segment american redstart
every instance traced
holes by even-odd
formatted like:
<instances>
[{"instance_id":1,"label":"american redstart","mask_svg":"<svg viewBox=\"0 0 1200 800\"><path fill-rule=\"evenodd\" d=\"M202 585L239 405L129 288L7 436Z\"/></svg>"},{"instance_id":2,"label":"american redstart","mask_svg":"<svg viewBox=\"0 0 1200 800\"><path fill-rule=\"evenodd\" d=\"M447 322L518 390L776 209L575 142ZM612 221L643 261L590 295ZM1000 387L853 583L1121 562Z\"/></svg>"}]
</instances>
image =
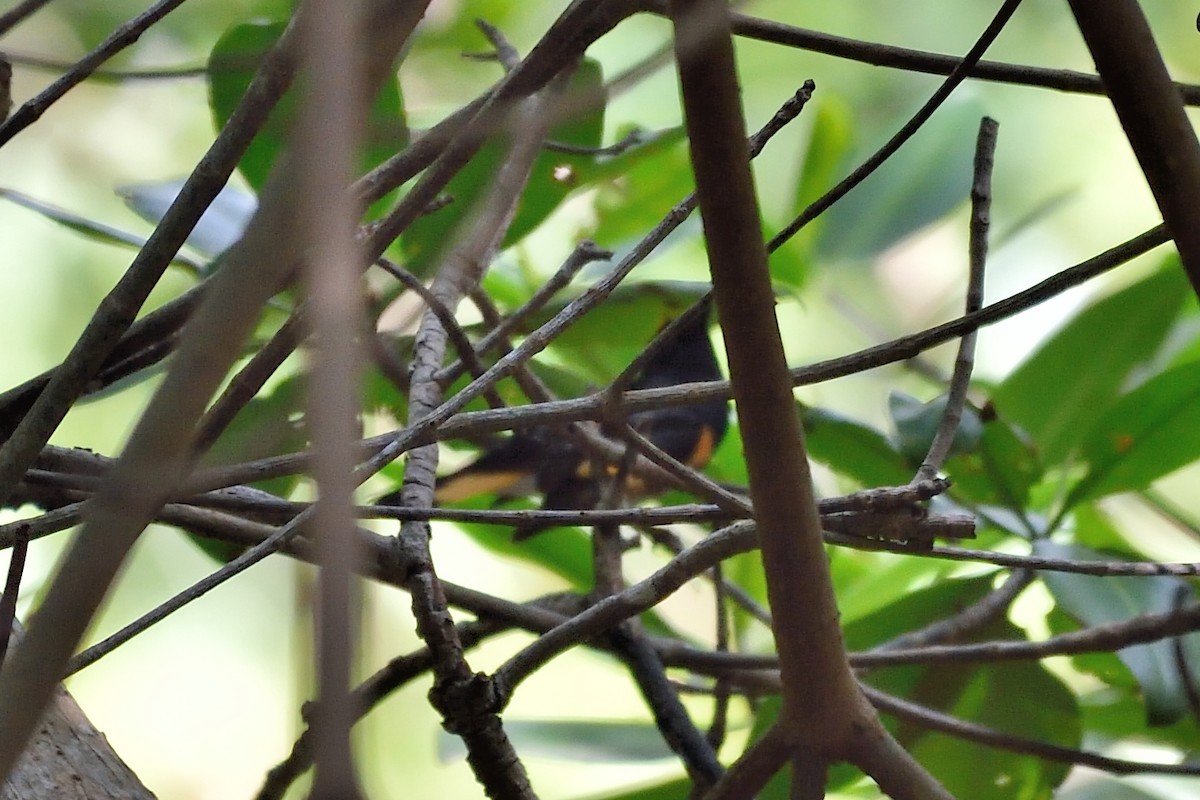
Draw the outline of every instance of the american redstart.
<instances>
[{"instance_id":1,"label":"american redstart","mask_svg":"<svg viewBox=\"0 0 1200 800\"><path fill-rule=\"evenodd\" d=\"M516 432L462 469L438 479L434 499L440 503L455 503L489 492L500 501L542 493L544 509L594 509L599 499L602 484L593 468L594 459L582 442L561 429L542 427ZM706 466L725 434L728 424L727 402L721 399L700 403L661 408L630 414L628 424L672 457L699 470ZM675 336L648 360L630 389L659 388L723 378L708 334L707 303L703 313L695 314L692 321L676 329ZM514 538L523 538L544 530L546 526L517 527ZM643 494L645 487L631 475L626 488L631 495ZM398 501L398 492L380 499L383 504Z\"/></svg>"}]
</instances>

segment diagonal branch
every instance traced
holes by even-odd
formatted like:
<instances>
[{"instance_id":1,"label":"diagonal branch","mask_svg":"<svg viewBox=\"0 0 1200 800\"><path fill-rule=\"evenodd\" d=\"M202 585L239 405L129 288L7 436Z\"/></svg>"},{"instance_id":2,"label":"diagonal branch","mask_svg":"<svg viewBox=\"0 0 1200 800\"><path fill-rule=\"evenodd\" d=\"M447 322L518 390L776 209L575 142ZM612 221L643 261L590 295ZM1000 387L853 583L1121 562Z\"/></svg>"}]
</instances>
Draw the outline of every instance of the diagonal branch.
<instances>
[{"instance_id":1,"label":"diagonal branch","mask_svg":"<svg viewBox=\"0 0 1200 800\"><path fill-rule=\"evenodd\" d=\"M1172 83L1147 22L1136 0L1070 0L1070 5L1114 107L1179 252L1182 264L1196 293L1200 295L1200 213L1195 200L1200 191L1200 143L1185 112L1178 88Z\"/></svg>"}]
</instances>

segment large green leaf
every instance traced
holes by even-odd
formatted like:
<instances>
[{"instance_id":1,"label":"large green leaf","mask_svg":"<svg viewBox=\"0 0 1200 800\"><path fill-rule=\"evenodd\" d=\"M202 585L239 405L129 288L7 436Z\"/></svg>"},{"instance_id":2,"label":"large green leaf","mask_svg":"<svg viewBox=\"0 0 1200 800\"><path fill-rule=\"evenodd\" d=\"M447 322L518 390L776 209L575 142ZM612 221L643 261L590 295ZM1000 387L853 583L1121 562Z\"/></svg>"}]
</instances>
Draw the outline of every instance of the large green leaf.
<instances>
[{"instance_id":1,"label":"large green leaf","mask_svg":"<svg viewBox=\"0 0 1200 800\"><path fill-rule=\"evenodd\" d=\"M844 625L843 631L846 647L853 651L865 650L887 642L896 637L940 620L977 601L991 590L994 578L992 574L964 579L947 579L918 590L902 587L895 600L872 612L852 620Z\"/></svg>"},{"instance_id":2,"label":"large green leaf","mask_svg":"<svg viewBox=\"0 0 1200 800\"><path fill-rule=\"evenodd\" d=\"M1072 488L1064 504L1065 508L1082 501L1125 491L1144 489L1154 481L1200 458L1200 364L1182 364L1156 376L1121 398L1100 417L1081 438L1080 455L1087 471Z\"/></svg>"},{"instance_id":3,"label":"large green leaf","mask_svg":"<svg viewBox=\"0 0 1200 800\"><path fill-rule=\"evenodd\" d=\"M981 666L976 664L944 665L928 670L911 699L958 717L1004 732L1068 747L1078 747L1082 739L1075 696L1051 673L1038 662ZM1071 767L1031 757L988 745L978 744L911 726L907 735L901 736L918 762L929 769L955 797L983 800L1048 800ZM1005 623L1014 635L1017 631Z\"/></svg>"},{"instance_id":4,"label":"large green leaf","mask_svg":"<svg viewBox=\"0 0 1200 800\"><path fill-rule=\"evenodd\" d=\"M0 188L0 197L26 208L74 232L94 241L106 244L112 244L140 249L146 242L145 238L38 200L26 194L8 189ZM203 261L192 258L183 253L177 253L171 262L185 267L196 273L202 272L205 266Z\"/></svg>"},{"instance_id":5,"label":"large green leaf","mask_svg":"<svg viewBox=\"0 0 1200 800\"><path fill-rule=\"evenodd\" d=\"M813 121L795 193L793 215L797 215L840 179L839 170L843 169L854 141L855 122L848 104L838 96L823 89L806 109L805 116ZM772 277L791 289L801 289L807 278L809 265L813 262L813 244L818 237L825 219L819 218L784 244L771 258Z\"/></svg>"},{"instance_id":6,"label":"large green leaf","mask_svg":"<svg viewBox=\"0 0 1200 800\"><path fill-rule=\"evenodd\" d=\"M1049 465L1062 462L1115 399L1134 369L1152 358L1167 336L1189 290L1176 256L1171 256L1161 269L1141 281L1094 303L1078 314L1028 358L996 389L992 399L1002 415L1030 433L1039 447L1043 458Z\"/></svg>"},{"instance_id":7,"label":"large green leaf","mask_svg":"<svg viewBox=\"0 0 1200 800\"><path fill-rule=\"evenodd\" d=\"M919 465L926 455L944 415L947 403L947 395L942 395L926 403L902 392L892 391L888 398L888 410L896 429L896 448L914 465ZM979 413L969 406L964 409L951 449L951 453L967 452L976 448L983 434L983 424Z\"/></svg>"},{"instance_id":8,"label":"large green leaf","mask_svg":"<svg viewBox=\"0 0 1200 800\"><path fill-rule=\"evenodd\" d=\"M1179 579L1166 576L1110 576L1104 577L1048 572L1041 577L1060 607L1083 624L1091 626L1123 621L1141 614L1166 612L1178 606L1178 592L1184 591L1189 599L1195 598L1189 585ZM1133 675L1141 688L1149 722L1153 725L1170 724L1188 713L1187 691L1177 664L1172 643L1165 640L1121 649L1116 653ZM1040 540L1035 542L1034 553L1039 556L1080 560L1112 560L1111 556L1079 546ZM1200 682L1200 663L1196 663L1195 654L1200 654L1200 634L1191 634L1182 638L1188 652L1192 653L1191 680Z\"/></svg>"},{"instance_id":9,"label":"large green leaf","mask_svg":"<svg viewBox=\"0 0 1200 800\"><path fill-rule=\"evenodd\" d=\"M501 137L487 141L474 157L449 181L444 193L455 198L452 207L418 218L409 227L401 240L409 261L408 267L420 276L427 272L475 206L492 188L495 176L508 152L508 143ZM515 215L501 244L502 248L519 241L548 217L570 193L578 188L594 166L597 156L587 152L558 152L545 148L535 159ZM602 100L602 73L599 62L585 58L570 80L565 94L591 106L587 111L551 128L548 139L584 150L598 148L602 140L605 108Z\"/></svg>"},{"instance_id":10,"label":"large green leaf","mask_svg":"<svg viewBox=\"0 0 1200 800\"><path fill-rule=\"evenodd\" d=\"M908 482L912 473L902 456L883 433L872 427L843 416L829 409L802 406L800 410L809 454L812 458L865 487L900 485Z\"/></svg>"},{"instance_id":11,"label":"large green leaf","mask_svg":"<svg viewBox=\"0 0 1200 800\"><path fill-rule=\"evenodd\" d=\"M229 120L249 85L262 58L278 39L286 25L282 22L260 20L233 25L218 39L209 56L208 71L210 105L216 126L222 128ZM367 139L360 168L365 172L407 145L409 136L398 80L385 81L368 112ZM286 144L291 125L296 115L296 93L288 92L280 101L239 162L239 170L256 192L261 192L271 168Z\"/></svg>"},{"instance_id":12,"label":"large green leaf","mask_svg":"<svg viewBox=\"0 0 1200 800\"><path fill-rule=\"evenodd\" d=\"M591 538L579 527L552 528L517 543L512 540L511 530L502 526L467 523L457 523L458 527L472 539L489 551L515 561L534 565L562 578L575 590L586 593L594 587ZM473 502L463 503L462 507L486 507L484 499L480 498Z\"/></svg>"},{"instance_id":13,"label":"large green leaf","mask_svg":"<svg viewBox=\"0 0 1200 800\"><path fill-rule=\"evenodd\" d=\"M971 183L975 131L984 112L983 105L973 98L960 98L956 95L898 152L825 214L817 243L818 254L825 259L860 259L872 257L910 234L943 217L966 200ZM864 153L851 162L854 167L864 158Z\"/></svg>"},{"instance_id":14,"label":"large green leaf","mask_svg":"<svg viewBox=\"0 0 1200 800\"><path fill-rule=\"evenodd\" d=\"M615 792L598 795L588 795L593 800L685 800L692 796L693 784L689 778L674 778L664 781L632 789L620 789Z\"/></svg>"},{"instance_id":15,"label":"large green leaf","mask_svg":"<svg viewBox=\"0 0 1200 800\"><path fill-rule=\"evenodd\" d=\"M1031 488L1042 478L1043 470L1036 449L1025 434L994 415L982 422L982 433L972 451L957 454L946 461L944 471L953 481L953 490L956 497L978 504L999 506L1020 514L1028 508Z\"/></svg>"}]
</instances>

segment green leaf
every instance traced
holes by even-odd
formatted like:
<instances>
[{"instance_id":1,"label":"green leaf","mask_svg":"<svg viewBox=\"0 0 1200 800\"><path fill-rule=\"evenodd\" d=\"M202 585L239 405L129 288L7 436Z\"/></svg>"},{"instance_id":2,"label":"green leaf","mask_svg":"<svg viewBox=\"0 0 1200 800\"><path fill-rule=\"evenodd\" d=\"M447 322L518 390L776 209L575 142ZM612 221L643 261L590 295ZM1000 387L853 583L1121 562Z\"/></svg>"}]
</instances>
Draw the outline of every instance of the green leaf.
<instances>
[{"instance_id":1,"label":"green leaf","mask_svg":"<svg viewBox=\"0 0 1200 800\"><path fill-rule=\"evenodd\" d=\"M217 129L223 128L228 122L249 85L262 58L278 39L285 27L285 23L257 20L232 26L222 34L211 51L208 64L209 102ZM281 99L240 160L238 169L256 191L262 191L271 167L284 148L290 123L295 116L295 94L289 91Z\"/></svg>"},{"instance_id":2,"label":"green leaf","mask_svg":"<svg viewBox=\"0 0 1200 800\"><path fill-rule=\"evenodd\" d=\"M455 198L451 208L417 218L401 238L404 251L409 260L408 268L418 275L425 275L448 243L453 240L459 226L490 190L495 176L508 152L508 143L499 137L484 143L473 159L448 183L444 193ZM561 153L544 149L535 159L514 218L505 235L501 249L519 241L547 218L569 194L579 188L596 161L596 156L590 153ZM567 94L584 102L594 99L593 108L552 128L548 140L583 148L598 148L602 140L605 110L602 100L602 73L599 62L585 58L568 83Z\"/></svg>"},{"instance_id":3,"label":"green leaf","mask_svg":"<svg viewBox=\"0 0 1200 800\"><path fill-rule=\"evenodd\" d=\"M853 622L887 608L914 592L916 587L947 581L947 575L955 569L952 562L939 562L935 559L903 558L898 559L888 554L862 552L843 548L834 548L831 552L831 569L838 593L839 605L844 625L848 626ZM956 581L949 581L949 585L957 585Z\"/></svg>"},{"instance_id":4,"label":"green leaf","mask_svg":"<svg viewBox=\"0 0 1200 800\"><path fill-rule=\"evenodd\" d=\"M924 403L902 392L894 391L889 394L888 409L897 431L897 449L914 465L919 465L925 457L943 417L947 403L947 396L943 395ZM983 424L977 411L969 406L964 408L950 453L968 452L977 448L983 433Z\"/></svg>"},{"instance_id":5,"label":"green leaf","mask_svg":"<svg viewBox=\"0 0 1200 800\"><path fill-rule=\"evenodd\" d=\"M506 719L503 725L507 734L522 755L583 763L641 763L674 759L675 755L665 742L659 729L649 722L628 722L605 720L534 720ZM440 737L443 760L466 752L459 737L444 733Z\"/></svg>"},{"instance_id":6,"label":"green leaf","mask_svg":"<svg viewBox=\"0 0 1200 800\"><path fill-rule=\"evenodd\" d=\"M255 197L235 186L225 185L205 211L186 240L186 244L210 256L219 255L240 238L257 206ZM162 219L182 188L184 181L179 179L151 183L126 185L118 188L117 192L131 209L146 221L156 224Z\"/></svg>"},{"instance_id":7,"label":"green leaf","mask_svg":"<svg viewBox=\"0 0 1200 800\"><path fill-rule=\"evenodd\" d=\"M471 523L456 523L457 527L473 540L491 552L517 562L531 564L559 577L569 583L572 589L586 593L595 585L592 564L592 550L590 538L580 527L561 527L549 529L520 542L513 542L511 529L502 526ZM490 505L489 497L479 497L455 506L465 508L486 508Z\"/></svg>"},{"instance_id":8,"label":"green leaf","mask_svg":"<svg viewBox=\"0 0 1200 800\"><path fill-rule=\"evenodd\" d=\"M1200 371L1195 364L1182 364L1154 377L1117 401L1096 421L1082 438L1080 455L1087 468L1086 473L1071 490L1064 504L1068 508L1079 502L1125 491L1144 489L1154 481L1200 458Z\"/></svg>"},{"instance_id":9,"label":"green leaf","mask_svg":"<svg viewBox=\"0 0 1200 800\"><path fill-rule=\"evenodd\" d=\"M902 589L893 601L876 610L847 622L842 629L846 646L851 651L865 650L885 643L898 636L916 630L944 618L958 610L979 600L991 590L994 580L992 574L972 578L943 580L925 588L914 590Z\"/></svg>"},{"instance_id":10,"label":"green leaf","mask_svg":"<svg viewBox=\"0 0 1200 800\"><path fill-rule=\"evenodd\" d=\"M1094 576L1047 572L1041 578L1061 608L1085 625L1091 626L1123 621L1139 614L1168 612L1178 604L1178 592L1184 591L1188 600L1195 597L1190 585L1179 579L1166 576ZM1171 724L1189 712L1186 691L1178 669L1172 643L1166 640L1120 649L1117 655L1134 676L1142 690L1148 720L1151 725ZM1112 556L1075 545L1069 545L1040 540L1035 542L1034 553L1038 556L1079 560L1112 560ZM1200 634L1191 634L1182 638L1190 653L1200 653ZM1190 665L1193 681L1200 680L1200 665L1193 655Z\"/></svg>"},{"instance_id":11,"label":"green leaf","mask_svg":"<svg viewBox=\"0 0 1200 800\"><path fill-rule=\"evenodd\" d=\"M952 704L940 707L948 713L1000 731L1068 747L1079 747L1081 736L1075 697L1057 678L1038 663L1025 663L992 666L956 665L949 669L931 669L924 686L937 692L938 687L958 683L945 673L958 671L966 677ZM930 770L953 796L978 800L1048 800L1070 770L1070 765L1058 764L984 744L978 744L943 735L925 734L909 749L916 760ZM925 701L921 691L914 700Z\"/></svg>"},{"instance_id":12,"label":"green leaf","mask_svg":"<svg viewBox=\"0 0 1200 800\"><path fill-rule=\"evenodd\" d=\"M994 417L982 423L982 433L974 449L948 459L943 471L952 479L955 496L980 504L1000 506L1024 514L1029 504L1030 491L1042 477L1044 472L1036 451L1029 438L1002 419Z\"/></svg>"},{"instance_id":13,"label":"green leaf","mask_svg":"<svg viewBox=\"0 0 1200 800\"><path fill-rule=\"evenodd\" d=\"M278 39L286 26L284 22L259 20L235 25L224 32L211 51L208 64L210 106L218 129L226 125L250 83L261 60ZM364 173L407 145L409 137L398 80L389 80L384 83L368 111L366 142L360 165ZM239 162L239 170L256 192L262 192L271 168L287 144L290 127L297 114L296 93L290 90L281 99Z\"/></svg>"},{"instance_id":14,"label":"green leaf","mask_svg":"<svg viewBox=\"0 0 1200 800\"><path fill-rule=\"evenodd\" d=\"M843 416L829 409L801 405L800 411L810 456L839 474L850 478L864 487L902 485L910 480L912 471L900 453L882 432L872 427Z\"/></svg>"},{"instance_id":15,"label":"green leaf","mask_svg":"<svg viewBox=\"0 0 1200 800\"><path fill-rule=\"evenodd\" d=\"M796 187L792 217L797 215L839 181L854 141L855 121L849 105L840 97L823 89L806 109L805 116L812 118L812 127ZM824 216L814 221L783 245L771 260L773 277L790 288L800 289L806 281L808 271L807 267L813 260L814 243L820 234L826 220Z\"/></svg>"},{"instance_id":16,"label":"green leaf","mask_svg":"<svg viewBox=\"0 0 1200 800\"><path fill-rule=\"evenodd\" d=\"M14 203L30 210L74 232L94 241L106 244L112 244L140 249L146 242L146 238L119 229L101 222L89 219L41 201L17 191L0 188L0 196ZM171 260L176 264L184 266L196 272L203 271L205 263L189 257L185 254L178 254Z\"/></svg>"},{"instance_id":17,"label":"green leaf","mask_svg":"<svg viewBox=\"0 0 1200 800\"><path fill-rule=\"evenodd\" d=\"M1028 432L1039 446L1043 459L1049 464L1061 463L1111 404L1136 367L1149 361L1162 345L1188 293L1188 284L1174 254L1152 275L1089 306L1073 318L1018 367L995 391L992 400L1002 415Z\"/></svg>"},{"instance_id":18,"label":"green leaf","mask_svg":"<svg viewBox=\"0 0 1200 800\"><path fill-rule=\"evenodd\" d=\"M603 303L576 321L554 341L548 351L594 385L602 384L610 380L632 361L660 328L702 297L711 287L706 283L675 281L648 281L623 284ZM529 321L532 327L542 323L570 301L564 297L561 302L547 307L544 313Z\"/></svg>"},{"instance_id":19,"label":"green leaf","mask_svg":"<svg viewBox=\"0 0 1200 800\"><path fill-rule=\"evenodd\" d=\"M589 796L594 800L686 800L691 796L694 786L691 780L687 778L674 778L666 781L630 790L621 789L616 792Z\"/></svg>"},{"instance_id":20,"label":"green leaf","mask_svg":"<svg viewBox=\"0 0 1200 800\"><path fill-rule=\"evenodd\" d=\"M600 246L617 251L641 239L649 229L658 224L664 214L695 189L687 148L680 141L670 140L651 158L641 159L630 165L620 178L600 183L594 196L593 209L597 222L589 234ZM686 225L674 232L656 252L664 252L672 243L698 232Z\"/></svg>"},{"instance_id":21,"label":"green leaf","mask_svg":"<svg viewBox=\"0 0 1200 800\"><path fill-rule=\"evenodd\" d=\"M819 257L826 259L864 259L872 257L909 235L943 217L966 200L971 184L975 131L985 110L979 100L961 98L955 94L923 128L890 159L825 214L817 243ZM841 171L846 174L866 157L863 153Z\"/></svg>"}]
</instances>

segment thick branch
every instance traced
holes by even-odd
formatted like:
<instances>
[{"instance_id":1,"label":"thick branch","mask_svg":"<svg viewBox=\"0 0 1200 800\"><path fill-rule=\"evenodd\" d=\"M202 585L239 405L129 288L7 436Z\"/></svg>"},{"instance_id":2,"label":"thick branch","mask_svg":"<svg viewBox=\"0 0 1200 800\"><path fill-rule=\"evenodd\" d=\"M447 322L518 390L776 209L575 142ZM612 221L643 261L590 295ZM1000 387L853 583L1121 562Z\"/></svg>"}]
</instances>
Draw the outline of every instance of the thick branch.
<instances>
[{"instance_id":1,"label":"thick branch","mask_svg":"<svg viewBox=\"0 0 1200 800\"><path fill-rule=\"evenodd\" d=\"M1195 201L1200 189L1200 143L1184 110L1179 90L1172 82L1137 0L1070 0L1070 5L1122 125L1179 252L1182 263L1195 292L1200 295L1200 212Z\"/></svg>"},{"instance_id":2,"label":"thick branch","mask_svg":"<svg viewBox=\"0 0 1200 800\"><path fill-rule=\"evenodd\" d=\"M722 0L677 0L670 4L685 114L714 291L728 355L732 388L740 419L782 673L784 710L781 715L784 739L821 758L804 760L814 768L843 753L854 728L878 728L878 722L858 691L846 659L801 428L795 410L790 377L774 312L775 305L748 156L744 145L745 129L735 71L728 8Z\"/></svg>"}]
</instances>

